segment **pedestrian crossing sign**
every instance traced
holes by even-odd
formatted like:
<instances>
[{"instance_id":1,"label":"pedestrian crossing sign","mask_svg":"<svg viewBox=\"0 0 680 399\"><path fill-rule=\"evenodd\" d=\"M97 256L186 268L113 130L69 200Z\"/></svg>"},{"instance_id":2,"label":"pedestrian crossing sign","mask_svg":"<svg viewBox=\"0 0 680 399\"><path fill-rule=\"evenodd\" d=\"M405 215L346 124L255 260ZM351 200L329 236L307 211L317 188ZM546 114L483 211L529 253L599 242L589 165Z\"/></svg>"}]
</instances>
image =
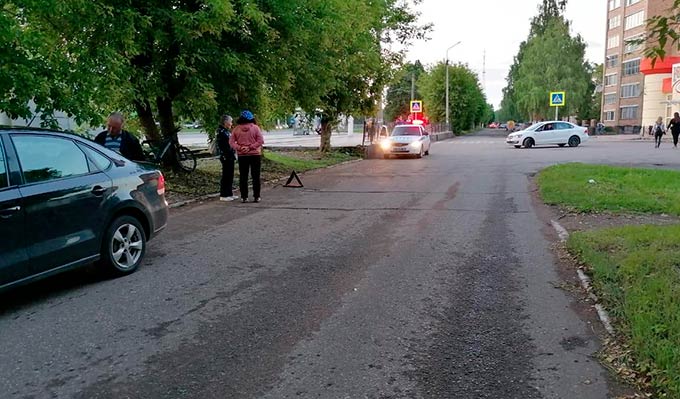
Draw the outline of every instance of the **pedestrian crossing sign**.
<instances>
[{"instance_id":1,"label":"pedestrian crossing sign","mask_svg":"<svg viewBox=\"0 0 680 399\"><path fill-rule=\"evenodd\" d=\"M550 95L550 106L552 107L556 107L565 106L565 92L551 92Z\"/></svg>"},{"instance_id":2,"label":"pedestrian crossing sign","mask_svg":"<svg viewBox=\"0 0 680 399\"><path fill-rule=\"evenodd\" d=\"M411 113L422 113L422 101L420 100L415 100L410 102Z\"/></svg>"}]
</instances>

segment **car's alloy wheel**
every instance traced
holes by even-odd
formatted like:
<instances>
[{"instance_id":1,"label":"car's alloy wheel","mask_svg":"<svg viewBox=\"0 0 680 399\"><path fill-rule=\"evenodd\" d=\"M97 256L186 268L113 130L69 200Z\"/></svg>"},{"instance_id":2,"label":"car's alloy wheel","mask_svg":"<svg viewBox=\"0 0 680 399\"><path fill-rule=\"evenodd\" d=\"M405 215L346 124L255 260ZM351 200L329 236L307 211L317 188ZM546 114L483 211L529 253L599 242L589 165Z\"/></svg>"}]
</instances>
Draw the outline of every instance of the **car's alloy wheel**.
<instances>
[{"instance_id":1,"label":"car's alloy wheel","mask_svg":"<svg viewBox=\"0 0 680 399\"><path fill-rule=\"evenodd\" d=\"M132 273L138 268L143 258L146 247L146 235L141 225L137 219L130 216L123 216L118 218L112 223L107 231L103 247L102 260L109 271L120 275Z\"/></svg>"},{"instance_id":2,"label":"car's alloy wheel","mask_svg":"<svg viewBox=\"0 0 680 399\"><path fill-rule=\"evenodd\" d=\"M569 138L568 145L571 147L577 147L580 143L580 138L577 136L573 136Z\"/></svg>"},{"instance_id":3,"label":"car's alloy wheel","mask_svg":"<svg viewBox=\"0 0 680 399\"><path fill-rule=\"evenodd\" d=\"M523 142L525 148L532 148L534 145L535 144L533 139L532 138L528 138L524 140L524 144Z\"/></svg>"}]
</instances>

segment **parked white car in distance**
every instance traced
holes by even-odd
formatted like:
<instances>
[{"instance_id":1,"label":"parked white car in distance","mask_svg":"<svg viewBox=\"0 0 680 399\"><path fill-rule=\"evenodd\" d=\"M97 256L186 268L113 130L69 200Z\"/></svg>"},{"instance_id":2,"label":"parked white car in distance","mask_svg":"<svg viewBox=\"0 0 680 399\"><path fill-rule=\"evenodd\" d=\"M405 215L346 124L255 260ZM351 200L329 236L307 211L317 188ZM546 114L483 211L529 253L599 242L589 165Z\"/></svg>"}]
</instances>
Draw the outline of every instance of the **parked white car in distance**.
<instances>
[{"instance_id":1,"label":"parked white car in distance","mask_svg":"<svg viewBox=\"0 0 680 399\"><path fill-rule=\"evenodd\" d=\"M506 143L517 148L523 147L528 148L539 145L556 145L561 147L568 145L571 147L576 147L589 139L587 127L581 127L565 121L548 121L537 123L521 131L512 133L507 136Z\"/></svg>"}]
</instances>

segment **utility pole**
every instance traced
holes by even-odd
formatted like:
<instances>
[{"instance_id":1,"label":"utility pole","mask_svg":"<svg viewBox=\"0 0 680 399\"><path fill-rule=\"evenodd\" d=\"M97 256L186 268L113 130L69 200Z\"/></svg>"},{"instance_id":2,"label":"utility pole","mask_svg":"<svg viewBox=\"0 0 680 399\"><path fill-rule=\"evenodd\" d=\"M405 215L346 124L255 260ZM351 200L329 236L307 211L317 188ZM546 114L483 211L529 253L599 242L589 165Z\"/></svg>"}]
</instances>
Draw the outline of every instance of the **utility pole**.
<instances>
[{"instance_id":1,"label":"utility pole","mask_svg":"<svg viewBox=\"0 0 680 399\"><path fill-rule=\"evenodd\" d=\"M484 50L483 57L483 62L482 81L483 79L482 86L483 91L486 95L486 66L485 68L486 62L486 50Z\"/></svg>"}]
</instances>

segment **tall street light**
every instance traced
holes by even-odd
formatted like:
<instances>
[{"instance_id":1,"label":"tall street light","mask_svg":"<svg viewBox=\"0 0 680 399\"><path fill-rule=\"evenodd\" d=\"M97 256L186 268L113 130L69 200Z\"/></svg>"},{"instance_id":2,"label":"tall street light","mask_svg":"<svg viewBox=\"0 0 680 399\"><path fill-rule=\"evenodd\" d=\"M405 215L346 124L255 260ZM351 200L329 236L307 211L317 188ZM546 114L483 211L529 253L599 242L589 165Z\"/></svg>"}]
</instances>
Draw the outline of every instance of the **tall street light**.
<instances>
[{"instance_id":1,"label":"tall street light","mask_svg":"<svg viewBox=\"0 0 680 399\"><path fill-rule=\"evenodd\" d=\"M445 108L446 116L446 123L449 129L450 129L449 113L449 57L448 55L450 50L455 47L461 43L461 41L458 41L447 49L446 52L446 110Z\"/></svg>"}]
</instances>

